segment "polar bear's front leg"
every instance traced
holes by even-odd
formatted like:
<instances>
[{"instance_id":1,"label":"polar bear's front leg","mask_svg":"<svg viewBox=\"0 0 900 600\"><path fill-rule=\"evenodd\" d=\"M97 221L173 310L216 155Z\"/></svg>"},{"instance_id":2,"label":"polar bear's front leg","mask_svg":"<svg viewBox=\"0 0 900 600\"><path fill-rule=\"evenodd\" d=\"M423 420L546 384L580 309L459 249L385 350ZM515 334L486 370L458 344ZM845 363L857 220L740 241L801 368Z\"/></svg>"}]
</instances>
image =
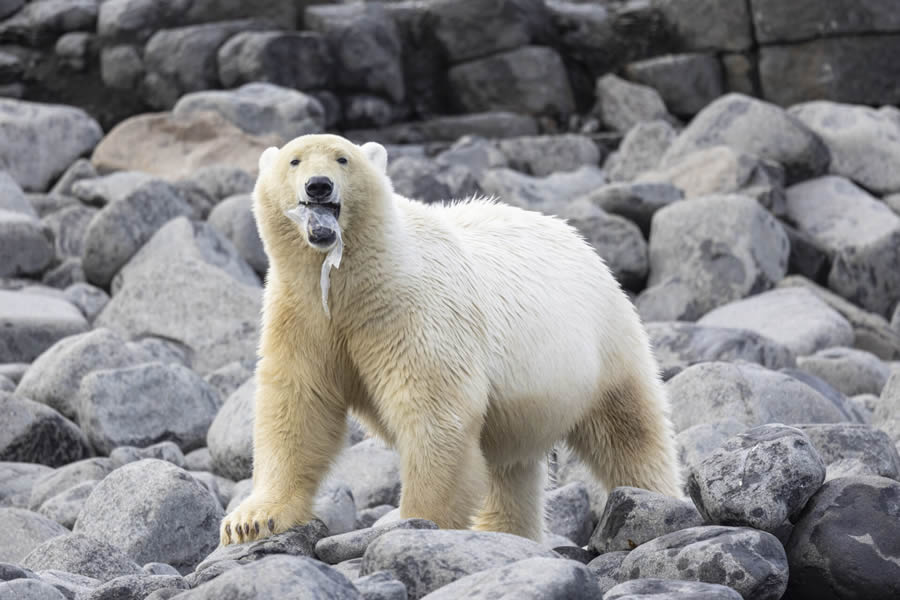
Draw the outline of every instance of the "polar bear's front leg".
<instances>
[{"instance_id":1,"label":"polar bear's front leg","mask_svg":"<svg viewBox=\"0 0 900 600\"><path fill-rule=\"evenodd\" d=\"M312 506L318 485L342 445L346 424L346 410L339 395L312 388L307 382L315 380L297 372L296 363L274 364L264 358L258 370L254 428L253 489L251 495L223 520L220 532L221 544L239 543L267 537L308 521L313 517ZM288 372L284 365L290 365L292 371Z\"/></svg>"}]
</instances>

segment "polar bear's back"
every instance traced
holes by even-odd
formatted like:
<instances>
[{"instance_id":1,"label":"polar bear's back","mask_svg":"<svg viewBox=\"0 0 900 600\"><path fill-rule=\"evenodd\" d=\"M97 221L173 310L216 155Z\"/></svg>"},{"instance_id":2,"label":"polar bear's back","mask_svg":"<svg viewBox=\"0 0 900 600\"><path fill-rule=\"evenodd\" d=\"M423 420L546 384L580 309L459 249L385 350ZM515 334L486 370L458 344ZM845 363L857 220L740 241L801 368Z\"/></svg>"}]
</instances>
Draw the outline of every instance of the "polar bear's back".
<instances>
[{"instance_id":1,"label":"polar bear's back","mask_svg":"<svg viewBox=\"0 0 900 600\"><path fill-rule=\"evenodd\" d=\"M445 207L428 207L443 226L450 227L472 266L484 312L490 324L490 374L499 405L494 408L502 413L505 407L516 407L499 419L517 421L519 427L543 423L548 417L557 420L576 419L595 402L598 391L598 372L607 381L626 354L625 363L645 365L648 356L630 356L634 348L646 348L646 338L633 307L596 251L570 226L560 219L486 200L471 200ZM532 435L520 438L537 449L543 445ZM549 414L547 399L566 405L565 410L553 409ZM551 430L535 428L535 437ZM508 439L503 446L510 449Z\"/></svg>"}]
</instances>

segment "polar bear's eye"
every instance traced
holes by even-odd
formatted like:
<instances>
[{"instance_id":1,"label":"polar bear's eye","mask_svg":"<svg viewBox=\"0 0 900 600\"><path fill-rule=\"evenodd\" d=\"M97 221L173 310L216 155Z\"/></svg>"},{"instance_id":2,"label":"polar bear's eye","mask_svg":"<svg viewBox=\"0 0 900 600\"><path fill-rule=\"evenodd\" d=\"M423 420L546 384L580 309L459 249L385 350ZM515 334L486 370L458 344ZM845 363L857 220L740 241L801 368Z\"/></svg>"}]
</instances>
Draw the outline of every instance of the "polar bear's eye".
<instances>
[{"instance_id":1,"label":"polar bear's eye","mask_svg":"<svg viewBox=\"0 0 900 600\"><path fill-rule=\"evenodd\" d=\"M291 160L290 163L291 166L296 166L300 164L300 160L295 158L296 159Z\"/></svg>"},{"instance_id":2,"label":"polar bear's eye","mask_svg":"<svg viewBox=\"0 0 900 600\"><path fill-rule=\"evenodd\" d=\"M347 164L348 160L344 157L339 157L336 161L340 164Z\"/></svg>"}]
</instances>

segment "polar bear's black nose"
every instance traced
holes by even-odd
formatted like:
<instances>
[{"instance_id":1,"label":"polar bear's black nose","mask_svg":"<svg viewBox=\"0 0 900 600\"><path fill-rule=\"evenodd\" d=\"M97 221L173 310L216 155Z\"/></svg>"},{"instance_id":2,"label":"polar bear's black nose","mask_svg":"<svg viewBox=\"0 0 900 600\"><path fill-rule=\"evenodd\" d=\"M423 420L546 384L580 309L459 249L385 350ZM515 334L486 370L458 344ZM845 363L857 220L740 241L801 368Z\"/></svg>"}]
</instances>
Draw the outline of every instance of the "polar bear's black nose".
<instances>
[{"instance_id":1,"label":"polar bear's black nose","mask_svg":"<svg viewBox=\"0 0 900 600\"><path fill-rule=\"evenodd\" d=\"M326 200L331 196L333 189L333 183L330 178L323 176L314 176L307 181L305 187L306 192L310 199L317 200Z\"/></svg>"}]
</instances>

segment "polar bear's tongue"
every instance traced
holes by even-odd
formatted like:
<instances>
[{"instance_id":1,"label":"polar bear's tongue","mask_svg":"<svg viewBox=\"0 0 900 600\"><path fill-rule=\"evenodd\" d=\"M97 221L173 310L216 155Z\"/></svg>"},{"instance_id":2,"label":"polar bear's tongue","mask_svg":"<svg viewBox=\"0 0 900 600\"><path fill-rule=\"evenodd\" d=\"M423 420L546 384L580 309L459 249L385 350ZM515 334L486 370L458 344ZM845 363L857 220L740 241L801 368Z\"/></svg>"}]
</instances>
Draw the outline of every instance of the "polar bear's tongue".
<instances>
[{"instance_id":1,"label":"polar bear's tongue","mask_svg":"<svg viewBox=\"0 0 900 600\"><path fill-rule=\"evenodd\" d=\"M327 251L321 270L320 281L323 308L326 315L330 320L330 312L328 304L328 297L330 285L330 271L332 267L339 268L342 256L343 245L341 231L334 211L330 208L316 205L310 206L301 204L285 213L290 218L302 226L308 240L312 237L319 238L326 236L330 231L334 236L334 240L330 247L319 247L310 240L310 245L321 251Z\"/></svg>"}]
</instances>

